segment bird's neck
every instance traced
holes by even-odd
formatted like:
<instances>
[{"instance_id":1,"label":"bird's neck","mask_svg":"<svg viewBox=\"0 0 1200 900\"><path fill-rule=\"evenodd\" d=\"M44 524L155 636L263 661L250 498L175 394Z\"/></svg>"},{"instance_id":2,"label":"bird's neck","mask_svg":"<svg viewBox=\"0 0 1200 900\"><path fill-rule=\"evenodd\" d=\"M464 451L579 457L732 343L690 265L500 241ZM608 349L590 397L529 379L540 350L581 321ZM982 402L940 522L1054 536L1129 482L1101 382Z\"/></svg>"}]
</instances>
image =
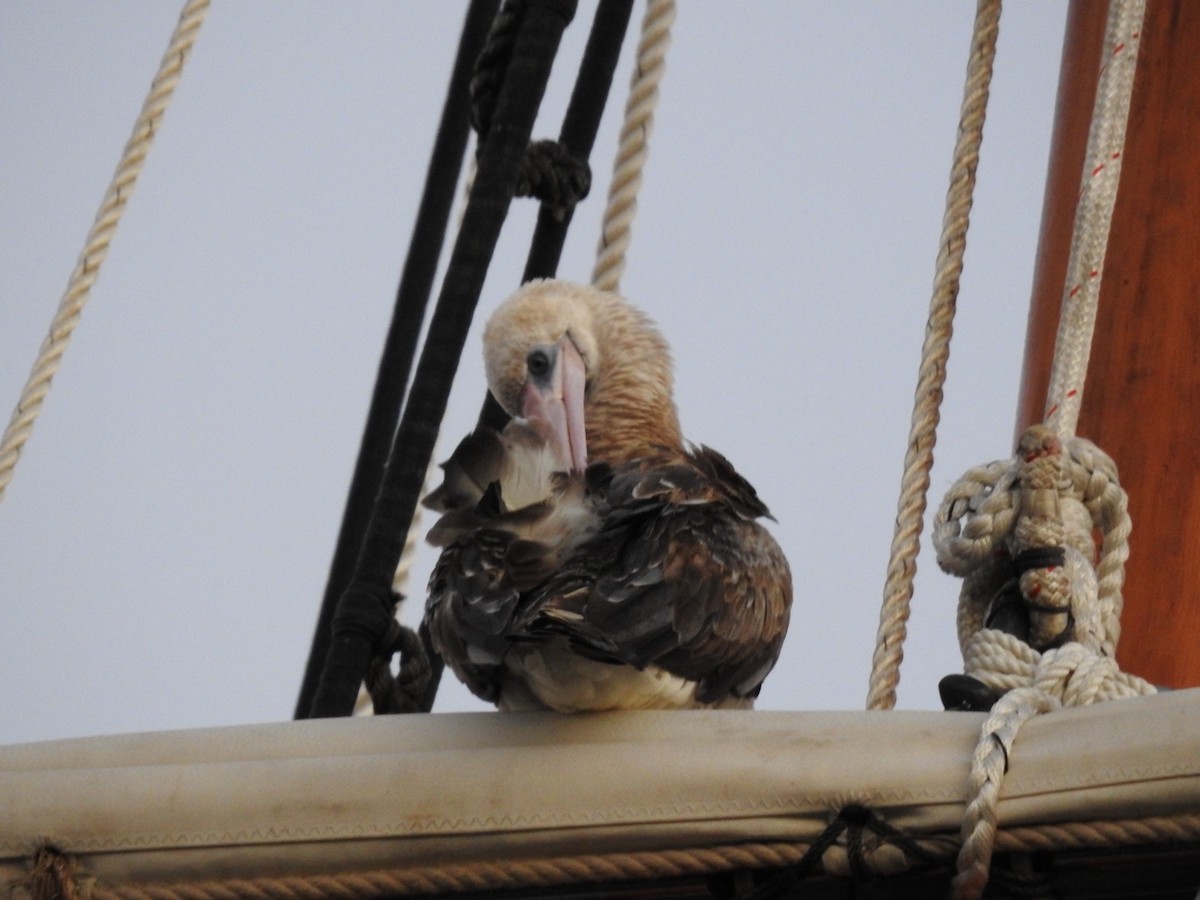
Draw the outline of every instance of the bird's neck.
<instances>
[{"instance_id":1,"label":"bird's neck","mask_svg":"<svg viewBox=\"0 0 1200 900\"><path fill-rule=\"evenodd\" d=\"M598 294L592 300L597 344L612 353L602 359L591 388L585 416L589 459L616 465L649 456L683 452L683 440L673 397L673 377L670 350L658 330L644 314L612 295Z\"/></svg>"},{"instance_id":2,"label":"bird's neck","mask_svg":"<svg viewBox=\"0 0 1200 900\"><path fill-rule=\"evenodd\" d=\"M683 440L676 410L669 397L654 396L645 382L625 385L617 384L608 387L589 411L587 428L588 456L591 461L602 461L617 465L641 458L683 451Z\"/></svg>"}]
</instances>

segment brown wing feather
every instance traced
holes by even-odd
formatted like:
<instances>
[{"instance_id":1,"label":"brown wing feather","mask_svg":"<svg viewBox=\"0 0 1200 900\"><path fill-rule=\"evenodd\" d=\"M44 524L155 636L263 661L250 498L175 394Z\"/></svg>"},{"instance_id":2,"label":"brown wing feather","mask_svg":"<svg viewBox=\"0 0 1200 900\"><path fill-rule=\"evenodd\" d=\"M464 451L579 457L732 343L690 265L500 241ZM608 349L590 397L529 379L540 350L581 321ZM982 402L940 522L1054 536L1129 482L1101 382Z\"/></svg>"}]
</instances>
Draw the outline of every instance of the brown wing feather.
<instances>
[{"instance_id":1,"label":"brown wing feather","mask_svg":"<svg viewBox=\"0 0 1200 900\"><path fill-rule=\"evenodd\" d=\"M641 667L653 664L699 683L697 700L711 703L729 695L754 696L777 659L787 627L792 585L787 562L772 536L753 519L768 512L752 489L716 451L703 448L685 456L633 463L614 472L608 488L604 528L538 590L522 617L521 629L565 634L582 654Z\"/></svg>"},{"instance_id":2,"label":"brown wing feather","mask_svg":"<svg viewBox=\"0 0 1200 900\"><path fill-rule=\"evenodd\" d=\"M425 614L434 647L463 682L478 696L496 702L504 660L519 629L516 625L531 590L546 580L558 566L563 549L557 542L568 539L570 528L587 528L591 518L586 485L578 478L555 476L543 487L551 493L544 500L509 510L505 490L540 452L545 441L519 421L500 434L479 428L461 442L445 465L444 483L425 500L427 505L444 512L428 533L427 541L444 549L430 576ZM528 489L530 479L517 486ZM533 482L542 480L537 469Z\"/></svg>"}]
</instances>

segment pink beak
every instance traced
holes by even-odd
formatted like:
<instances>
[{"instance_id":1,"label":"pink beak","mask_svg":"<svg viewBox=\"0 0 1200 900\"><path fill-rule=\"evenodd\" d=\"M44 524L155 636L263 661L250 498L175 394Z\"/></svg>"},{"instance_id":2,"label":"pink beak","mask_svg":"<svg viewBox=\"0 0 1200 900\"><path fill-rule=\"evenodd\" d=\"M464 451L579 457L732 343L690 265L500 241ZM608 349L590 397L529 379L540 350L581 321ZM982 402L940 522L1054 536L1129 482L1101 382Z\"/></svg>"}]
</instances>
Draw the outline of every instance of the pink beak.
<instances>
[{"instance_id":1,"label":"pink beak","mask_svg":"<svg viewBox=\"0 0 1200 900\"><path fill-rule=\"evenodd\" d=\"M568 335L559 342L552 376L546 387L527 380L521 394L522 416L534 424L540 424L549 431L547 436L559 464L565 472L582 472L587 466L587 456L584 414L584 394L586 378L584 363L572 339Z\"/></svg>"}]
</instances>

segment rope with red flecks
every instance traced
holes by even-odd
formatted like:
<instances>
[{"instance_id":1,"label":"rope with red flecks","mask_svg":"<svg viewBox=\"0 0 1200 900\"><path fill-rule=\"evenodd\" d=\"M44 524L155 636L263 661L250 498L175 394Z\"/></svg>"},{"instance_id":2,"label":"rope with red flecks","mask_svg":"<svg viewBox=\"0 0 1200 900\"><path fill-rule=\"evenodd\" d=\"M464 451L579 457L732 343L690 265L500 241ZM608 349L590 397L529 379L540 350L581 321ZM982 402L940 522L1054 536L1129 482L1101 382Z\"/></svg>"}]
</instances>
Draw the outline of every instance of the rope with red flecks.
<instances>
[{"instance_id":1,"label":"rope with red flecks","mask_svg":"<svg viewBox=\"0 0 1200 900\"><path fill-rule=\"evenodd\" d=\"M1075 434L1092 340L1112 214L1119 184L1127 123L1145 3L1114 0L1110 7L1105 39L1105 48L1090 129L1069 258L1061 319L1057 336L1045 419L1063 438Z\"/></svg>"}]
</instances>

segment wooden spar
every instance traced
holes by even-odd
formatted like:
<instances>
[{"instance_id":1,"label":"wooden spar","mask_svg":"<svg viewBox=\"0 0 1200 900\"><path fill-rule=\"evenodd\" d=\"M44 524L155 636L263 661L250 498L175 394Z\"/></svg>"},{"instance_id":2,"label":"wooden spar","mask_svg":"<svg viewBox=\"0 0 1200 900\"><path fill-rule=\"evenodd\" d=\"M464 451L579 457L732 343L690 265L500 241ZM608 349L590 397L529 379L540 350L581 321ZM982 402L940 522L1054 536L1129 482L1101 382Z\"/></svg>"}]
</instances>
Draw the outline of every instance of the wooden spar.
<instances>
[{"instance_id":1,"label":"wooden spar","mask_svg":"<svg viewBox=\"0 0 1200 900\"><path fill-rule=\"evenodd\" d=\"M1078 431L1113 456L1128 495L1133 524L1118 661L1123 669L1163 686L1200 686L1200 184L1197 155L1200 140L1200 5L1192 0L1149 0L1142 34L1119 190L1106 258L1091 361L1084 390ZM1105 25L1106 5L1088 0L1073 0L1069 10L1016 430L1042 420Z\"/></svg>"}]
</instances>

